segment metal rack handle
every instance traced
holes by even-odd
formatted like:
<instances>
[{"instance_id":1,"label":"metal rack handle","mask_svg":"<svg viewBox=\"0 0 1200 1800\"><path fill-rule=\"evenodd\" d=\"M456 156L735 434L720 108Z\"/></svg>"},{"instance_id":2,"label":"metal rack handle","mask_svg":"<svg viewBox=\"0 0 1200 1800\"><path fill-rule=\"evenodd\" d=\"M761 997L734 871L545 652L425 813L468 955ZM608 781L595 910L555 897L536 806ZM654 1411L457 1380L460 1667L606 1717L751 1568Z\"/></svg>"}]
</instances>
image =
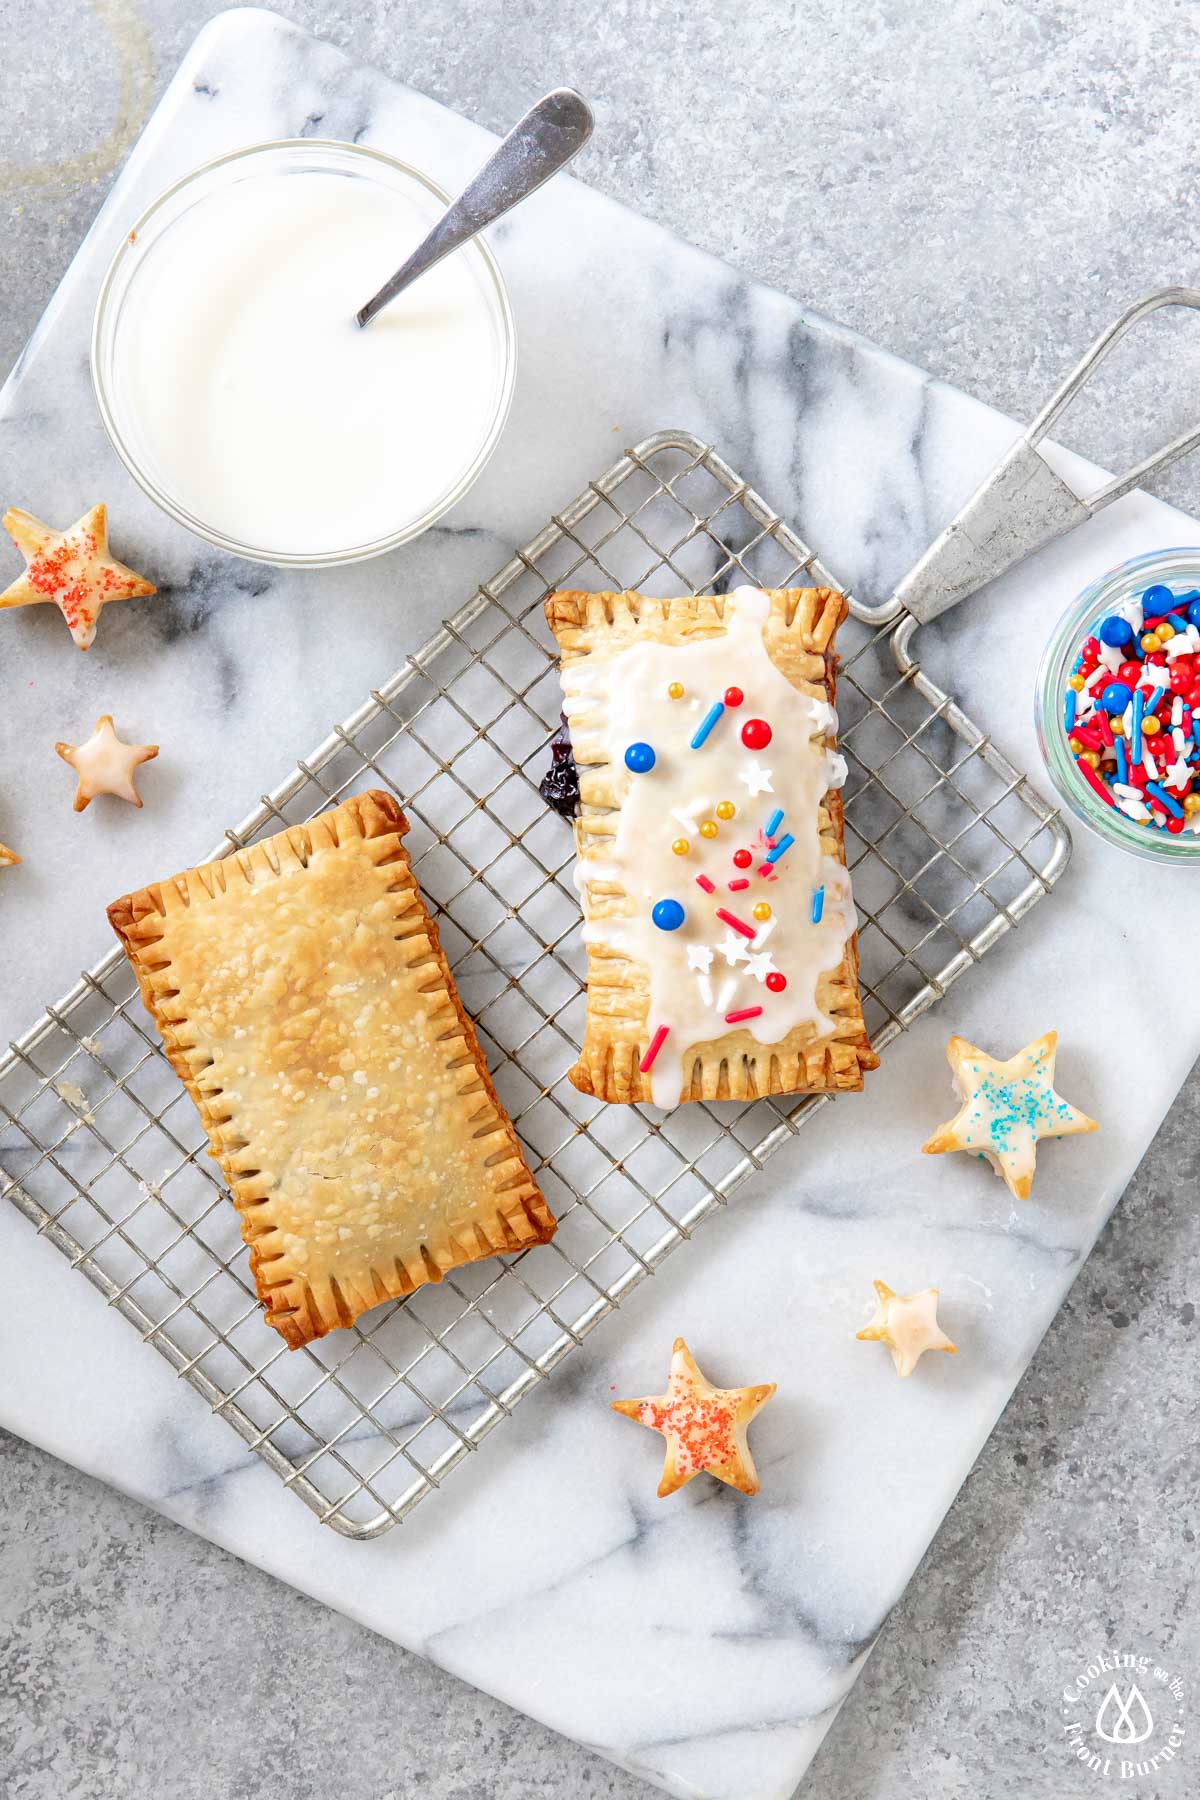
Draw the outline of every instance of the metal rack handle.
<instances>
[{"instance_id":1,"label":"metal rack handle","mask_svg":"<svg viewBox=\"0 0 1200 1800\"><path fill-rule=\"evenodd\" d=\"M899 585L894 598L922 623L932 619L1038 549L1078 525L1200 445L1200 426L1184 433L1088 498L1080 497L1048 464L1037 446L1115 346L1141 320L1163 307L1178 305L1200 310L1200 290L1171 286L1137 300L1097 338L1017 442L988 475L965 506Z\"/></svg>"}]
</instances>

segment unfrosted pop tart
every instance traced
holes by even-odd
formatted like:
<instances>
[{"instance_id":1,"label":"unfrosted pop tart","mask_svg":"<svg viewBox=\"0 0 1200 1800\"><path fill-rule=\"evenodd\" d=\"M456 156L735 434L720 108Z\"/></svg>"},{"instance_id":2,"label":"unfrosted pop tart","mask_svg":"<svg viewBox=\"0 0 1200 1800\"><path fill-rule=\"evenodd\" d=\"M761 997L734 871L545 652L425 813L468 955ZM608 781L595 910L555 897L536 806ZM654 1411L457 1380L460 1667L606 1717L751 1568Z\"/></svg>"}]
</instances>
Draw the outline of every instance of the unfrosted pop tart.
<instances>
[{"instance_id":1,"label":"unfrosted pop tart","mask_svg":"<svg viewBox=\"0 0 1200 1800\"><path fill-rule=\"evenodd\" d=\"M720 595L657 599L635 593L555 592L546 602L547 619L560 648L564 699L579 775L575 878L582 900L588 961L587 1017L581 1056L569 1076L578 1088L603 1100L672 1106L682 1101L857 1089L878 1060L867 1037L858 991L855 913L844 856L841 788L847 769L836 748L834 635L848 608L844 596L832 589L743 589Z\"/></svg>"}]
</instances>

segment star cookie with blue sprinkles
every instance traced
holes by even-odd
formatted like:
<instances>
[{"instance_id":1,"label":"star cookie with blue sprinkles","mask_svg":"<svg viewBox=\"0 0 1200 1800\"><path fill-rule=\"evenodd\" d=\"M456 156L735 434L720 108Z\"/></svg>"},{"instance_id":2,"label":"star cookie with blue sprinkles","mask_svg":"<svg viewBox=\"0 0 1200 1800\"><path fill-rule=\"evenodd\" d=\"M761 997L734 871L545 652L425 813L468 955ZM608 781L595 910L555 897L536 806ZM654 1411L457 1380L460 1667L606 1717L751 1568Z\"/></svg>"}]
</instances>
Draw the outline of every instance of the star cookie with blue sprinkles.
<instances>
[{"instance_id":1,"label":"star cookie with blue sprinkles","mask_svg":"<svg viewBox=\"0 0 1200 1800\"><path fill-rule=\"evenodd\" d=\"M922 1148L926 1155L965 1150L987 1161L1017 1199L1028 1199L1032 1190L1038 1141L1097 1131L1099 1124L1063 1099L1053 1088L1058 1034L1052 1030L1027 1045L1006 1061L998 1061L960 1037L952 1036L946 1048L955 1086L963 1102L956 1116L937 1131Z\"/></svg>"}]
</instances>

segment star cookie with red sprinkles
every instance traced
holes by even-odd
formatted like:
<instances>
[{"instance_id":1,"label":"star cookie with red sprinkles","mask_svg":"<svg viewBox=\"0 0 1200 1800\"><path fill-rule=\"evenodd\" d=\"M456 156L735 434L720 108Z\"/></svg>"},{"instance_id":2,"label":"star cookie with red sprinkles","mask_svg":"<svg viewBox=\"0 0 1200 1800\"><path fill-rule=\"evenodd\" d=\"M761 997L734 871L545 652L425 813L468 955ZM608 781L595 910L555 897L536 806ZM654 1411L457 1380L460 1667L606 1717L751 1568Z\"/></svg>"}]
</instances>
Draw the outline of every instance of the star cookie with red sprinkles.
<instances>
[{"instance_id":1,"label":"star cookie with red sprinkles","mask_svg":"<svg viewBox=\"0 0 1200 1800\"><path fill-rule=\"evenodd\" d=\"M51 601L58 606L78 648L87 651L94 639L100 609L109 602L155 594L156 586L112 557L109 551L106 506L101 502L70 527L60 533L20 509L8 508L3 517L3 525L26 560L27 568L0 596L0 610Z\"/></svg>"},{"instance_id":2,"label":"star cookie with red sprinkles","mask_svg":"<svg viewBox=\"0 0 1200 1800\"><path fill-rule=\"evenodd\" d=\"M134 771L139 765L157 757L159 746L126 744L116 735L112 715L101 715L90 739L78 747L59 741L55 746L57 754L75 769L78 779L73 809L80 813L99 794L112 794L141 809L143 802L134 785Z\"/></svg>"},{"instance_id":3,"label":"star cookie with red sprinkles","mask_svg":"<svg viewBox=\"0 0 1200 1800\"><path fill-rule=\"evenodd\" d=\"M897 1295L884 1282L876 1280L874 1284L877 1300L876 1312L870 1324L856 1333L857 1340L883 1342L890 1351L897 1373L902 1377L910 1377L924 1351L937 1349L955 1355L958 1349L941 1330L936 1317L939 1289L931 1288L910 1296Z\"/></svg>"},{"instance_id":4,"label":"star cookie with red sprinkles","mask_svg":"<svg viewBox=\"0 0 1200 1800\"><path fill-rule=\"evenodd\" d=\"M613 1409L664 1435L667 1448L662 1478L657 1491L661 1498L677 1491L703 1470L746 1495L757 1494L760 1484L747 1440L748 1425L776 1391L776 1383L724 1390L712 1386L702 1374L682 1337L675 1339L667 1391L659 1396L611 1402Z\"/></svg>"}]
</instances>

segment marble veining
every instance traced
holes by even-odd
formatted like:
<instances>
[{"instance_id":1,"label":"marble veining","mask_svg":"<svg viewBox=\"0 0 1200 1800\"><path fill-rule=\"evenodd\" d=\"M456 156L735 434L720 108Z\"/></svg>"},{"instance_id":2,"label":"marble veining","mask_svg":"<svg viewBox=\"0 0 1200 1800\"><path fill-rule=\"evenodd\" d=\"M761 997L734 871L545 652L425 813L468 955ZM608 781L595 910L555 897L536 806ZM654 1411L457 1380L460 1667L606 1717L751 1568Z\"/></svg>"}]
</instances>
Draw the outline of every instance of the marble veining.
<instances>
[{"instance_id":1,"label":"marble veining","mask_svg":"<svg viewBox=\"0 0 1200 1800\"><path fill-rule=\"evenodd\" d=\"M14 1210L0 1211L8 1300L0 1316L0 1420L279 1576L690 1800L783 1800L793 1789L1195 1055L1200 977L1190 965L1147 963L1134 993L1078 978L1081 937L1100 967L1124 967L1128 919L1167 942L1189 878L1122 859L1082 836L1063 886L887 1055L862 1096L842 1096L597 1333L401 1530L362 1546L327 1533ZM191 861L623 446L670 424L713 438L866 600L882 599L1016 433L1011 423L565 179L507 220L495 243L515 300L521 359L513 417L487 474L443 525L384 561L324 574L260 570L207 550L152 509L108 451L88 387L87 337L97 285L119 236L156 191L209 156L254 140L305 133L367 140L410 158L452 189L482 160L487 134L262 11L227 13L202 33L135 151L0 401L3 498L61 526L101 498L109 504L114 553L158 581L159 598L112 608L85 658L47 607L0 619L6 714L0 833L26 860L0 877L5 1037L110 946L102 906L130 885ZM1136 494L918 635L917 652L1018 763L1033 771L1032 672L1049 627L1086 579L1129 554L1197 538L1196 522ZM1102 1126L1097 1135L1043 1147L1033 1199L1021 1206L969 1158L921 1158L919 1145L948 1113L944 1044L954 1030L1000 1057L1056 1026L1063 1089ZM608 1411L612 1395L652 1391L681 1332L714 1382L776 1381L780 1389L753 1429L763 1493L749 1503L703 1479L658 1503L659 1444ZM162 744L144 813L99 801L78 816L52 742L75 739L105 710L126 738ZM869 1318L876 1275L899 1292L940 1287L939 1320L960 1354L924 1360L908 1382L853 1337ZM1128 1068L1142 1071L1137 1106L1129 1101Z\"/></svg>"}]
</instances>

